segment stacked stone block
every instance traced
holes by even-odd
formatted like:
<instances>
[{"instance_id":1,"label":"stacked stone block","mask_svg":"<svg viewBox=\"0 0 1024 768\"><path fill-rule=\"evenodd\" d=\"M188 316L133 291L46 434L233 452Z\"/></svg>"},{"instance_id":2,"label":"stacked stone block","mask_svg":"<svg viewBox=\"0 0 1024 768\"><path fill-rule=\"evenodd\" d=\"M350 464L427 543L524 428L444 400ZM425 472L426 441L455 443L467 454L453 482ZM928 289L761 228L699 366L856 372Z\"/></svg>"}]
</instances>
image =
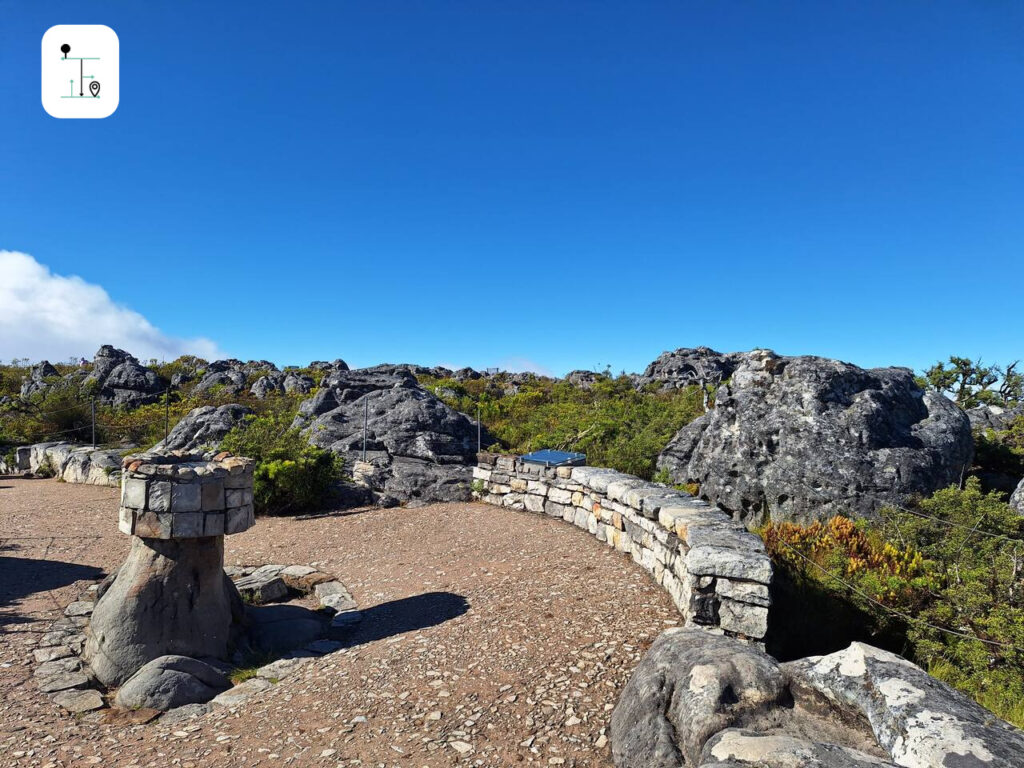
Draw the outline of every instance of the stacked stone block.
<instances>
[{"instance_id":1,"label":"stacked stone block","mask_svg":"<svg viewBox=\"0 0 1024 768\"><path fill-rule=\"evenodd\" d=\"M125 457L122 464L122 489L118 528L126 534L153 539L181 539L228 535L243 532L255 524L253 501L253 460L221 453L208 460L201 455L182 452L163 452Z\"/></svg>"},{"instance_id":2,"label":"stacked stone block","mask_svg":"<svg viewBox=\"0 0 1024 768\"><path fill-rule=\"evenodd\" d=\"M510 509L541 513L570 522L594 535L607 546L628 554L668 592L687 622L761 642L767 631L772 566L761 539L721 510L682 491L610 469L594 467L547 467L499 454L480 454L474 472L475 494L485 502Z\"/></svg>"}]
</instances>

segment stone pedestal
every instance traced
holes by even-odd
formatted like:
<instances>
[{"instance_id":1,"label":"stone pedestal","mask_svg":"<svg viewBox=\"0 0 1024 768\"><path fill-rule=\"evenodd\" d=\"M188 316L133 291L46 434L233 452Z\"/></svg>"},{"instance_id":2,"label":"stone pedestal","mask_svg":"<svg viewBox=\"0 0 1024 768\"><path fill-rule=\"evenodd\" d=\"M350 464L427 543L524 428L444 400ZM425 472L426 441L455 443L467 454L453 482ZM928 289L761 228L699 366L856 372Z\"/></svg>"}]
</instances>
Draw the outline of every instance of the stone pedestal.
<instances>
[{"instance_id":1,"label":"stone pedestal","mask_svg":"<svg viewBox=\"0 0 1024 768\"><path fill-rule=\"evenodd\" d=\"M209 460L194 454L167 452L125 458L118 528L133 537L131 551L113 581L95 605L83 655L99 681L108 686L120 685L147 662L164 655L227 658L233 624L242 619L243 609L238 592L223 571L223 536L241 532L254 525L252 498L252 460L220 454Z\"/></svg>"}]
</instances>

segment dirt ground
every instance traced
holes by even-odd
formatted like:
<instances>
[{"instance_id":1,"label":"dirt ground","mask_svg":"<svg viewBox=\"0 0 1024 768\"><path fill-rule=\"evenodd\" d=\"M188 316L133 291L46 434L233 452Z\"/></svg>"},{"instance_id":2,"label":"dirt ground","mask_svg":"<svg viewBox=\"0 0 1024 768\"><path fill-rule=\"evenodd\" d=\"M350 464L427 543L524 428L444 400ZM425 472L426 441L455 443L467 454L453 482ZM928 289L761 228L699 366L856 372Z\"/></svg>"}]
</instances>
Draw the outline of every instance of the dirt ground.
<instances>
[{"instance_id":1,"label":"dirt ground","mask_svg":"<svg viewBox=\"0 0 1024 768\"><path fill-rule=\"evenodd\" d=\"M588 534L558 520L478 504L444 504L415 509L367 510L307 518L261 518L253 530L226 539L226 564L309 564L336 575L348 586L366 617L347 648L306 663L298 672L234 709L222 709L184 722L102 726L67 715L34 687L31 649L47 625L98 578L117 567L127 551L130 539L116 530L116 490L44 480L0 479L0 764L15 766L370 766L519 765L610 766L606 729L619 691L651 640L680 619L666 595L626 556L610 551Z\"/></svg>"}]
</instances>

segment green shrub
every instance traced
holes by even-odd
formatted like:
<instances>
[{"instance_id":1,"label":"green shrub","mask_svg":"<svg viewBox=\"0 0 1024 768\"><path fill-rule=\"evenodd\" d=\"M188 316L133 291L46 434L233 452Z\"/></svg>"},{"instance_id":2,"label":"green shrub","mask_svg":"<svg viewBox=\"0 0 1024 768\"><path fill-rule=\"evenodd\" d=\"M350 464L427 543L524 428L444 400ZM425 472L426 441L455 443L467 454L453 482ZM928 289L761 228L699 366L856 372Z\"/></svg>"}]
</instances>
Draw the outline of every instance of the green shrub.
<instances>
[{"instance_id":1,"label":"green shrub","mask_svg":"<svg viewBox=\"0 0 1024 768\"><path fill-rule=\"evenodd\" d=\"M881 511L882 524L836 518L808 526L772 522L760 530L778 573L787 584L796 585L795 600L802 600L803 594L827 593L835 605L846 604L848 616L859 615L863 623L858 636L903 654L1007 720L1024 726L1024 567L1024 520L995 493L983 494L978 480L970 477L964 488L945 488L907 510L890 508Z\"/></svg>"},{"instance_id":2,"label":"green shrub","mask_svg":"<svg viewBox=\"0 0 1024 768\"><path fill-rule=\"evenodd\" d=\"M516 392L504 378L500 377L459 382L449 379L422 379L421 383L453 408L475 418L479 402L482 423L504 450L520 453L546 448L586 452L588 464L613 468L648 479L654 476L656 458L679 429L703 413L702 394L696 387L665 393L637 391L629 377L601 376L590 389L583 389L568 382L541 378L517 385Z\"/></svg>"},{"instance_id":3,"label":"green shrub","mask_svg":"<svg viewBox=\"0 0 1024 768\"><path fill-rule=\"evenodd\" d=\"M254 474L254 502L258 514L278 515L317 510L328 504L337 483L341 480L342 459L331 452L309 445L300 431L290 427L294 414L286 407L280 407L262 415L250 416L228 433L220 445L223 450L255 459L256 464Z\"/></svg>"}]
</instances>

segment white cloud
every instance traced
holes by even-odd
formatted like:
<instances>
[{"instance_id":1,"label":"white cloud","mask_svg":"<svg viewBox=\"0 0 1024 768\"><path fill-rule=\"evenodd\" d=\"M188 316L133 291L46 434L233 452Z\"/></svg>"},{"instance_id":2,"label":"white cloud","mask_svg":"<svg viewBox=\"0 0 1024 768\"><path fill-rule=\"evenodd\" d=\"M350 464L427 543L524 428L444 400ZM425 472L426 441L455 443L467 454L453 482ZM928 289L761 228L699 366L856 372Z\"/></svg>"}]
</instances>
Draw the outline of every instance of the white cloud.
<instances>
[{"instance_id":1,"label":"white cloud","mask_svg":"<svg viewBox=\"0 0 1024 768\"><path fill-rule=\"evenodd\" d=\"M505 358L500 361L499 366L502 370L510 372L530 372L545 376L554 377L554 373L548 368L525 357L516 357L514 356Z\"/></svg>"},{"instance_id":2,"label":"white cloud","mask_svg":"<svg viewBox=\"0 0 1024 768\"><path fill-rule=\"evenodd\" d=\"M224 357L215 342L205 338L185 339L165 335L139 313L115 303L101 286L89 283L78 277L56 275L28 254L0 250L0 360L22 357L58 361L81 356L90 357L104 343L126 350L143 361L150 358L171 360L183 354L195 354L208 359Z\"/></svg>"}]
</instances>

